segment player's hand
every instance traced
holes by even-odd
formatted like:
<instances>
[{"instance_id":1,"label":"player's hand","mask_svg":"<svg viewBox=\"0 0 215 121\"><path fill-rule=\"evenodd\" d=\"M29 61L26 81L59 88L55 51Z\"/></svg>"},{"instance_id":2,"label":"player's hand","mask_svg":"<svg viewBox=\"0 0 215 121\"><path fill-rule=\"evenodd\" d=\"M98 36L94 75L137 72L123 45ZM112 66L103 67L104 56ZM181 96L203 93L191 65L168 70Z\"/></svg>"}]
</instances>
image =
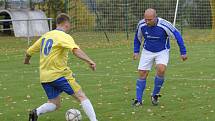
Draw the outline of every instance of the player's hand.
<instances>
[{"instance_id":1,"label":"player's hand","mask_svg":"<svg viewBox=\"0 0 215 121\"><path fill-rule=\"evenodd\" d=\"M31 56L26 54L25 56L24 63L25 64L30 64L30 62Z\"/></svg>"},{"instance_id":2,"label":"player's hand","mask_svg":"<svg viewBox=\"0 0 215 121\"><path fill-rule=\"evenodd\" d=\"M25 58L24 60L24 64L30 64L30 59Z\"/></svg>"},{"instance_id":3,"label":"player's hand","mask_svg":"<svg viewBox=\"0 0 215 121\"><path fill-rule=\"evenodd\" d=\"M89 64L90 68L94 71L96 70L96 63L92 61L90 61Z\"/></svg>"},{"instance_id":4,"label":"player's hand","mask_svg":"<svg viewBox=\"0 0 215 121\"><path fill-rule=\"evenodd\" d=\"M137 60L139 57L139 53L134 53L133 56L133 60Z\"/></svg>"},{"instance_id":5,"label":"player's hand","mask_svg":"<svg viewBox=\"0 0 215 121\"><path fill-rule=\"evenodd\" d=\"M186 54L185 55L181 55L181 59L184 61L186 61L188 58Z\"/></svg>"}]
</instances>

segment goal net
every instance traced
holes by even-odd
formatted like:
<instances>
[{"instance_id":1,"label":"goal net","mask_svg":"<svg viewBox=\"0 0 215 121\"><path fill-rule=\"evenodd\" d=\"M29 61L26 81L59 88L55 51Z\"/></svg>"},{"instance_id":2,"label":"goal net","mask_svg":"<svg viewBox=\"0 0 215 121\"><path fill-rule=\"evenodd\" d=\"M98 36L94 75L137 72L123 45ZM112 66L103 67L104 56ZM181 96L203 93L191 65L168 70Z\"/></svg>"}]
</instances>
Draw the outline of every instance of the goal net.
<instances>
[{"instance_id":1,"label":"goal net","mask_svg":"<svg viewBox=\"0 0 215 121\"><path fill-rule=\"evenodd\" d=\"M122 36L128 39L133 39L133 34L136 28L137 24L139 20L143 19L144 11L148 8L153 8L157 10L158 16L163 18L173 23L175 14L177 0L59 0L58 4L62 3L66 1L66 5L67 11L72 18L73 28L72 33L85 32L90 32L91 36L97 35L101 35L100 33L106 32L109 37L112 35L117 35L112 39L119 38L117 33L123 33L128 36ZM204 41L215 40L215 0L179 0L178 7L176 23L176 27L180 30L186 40L191 41L198 41L196 40ZM45 10L48 11L50 16L54 14L49 12L53 10ZM56 13L61 10L57 10L53 12ZM58 9L62 7L60 7L53 7ZM64 4L60 6L65 6ZM53 18L57 16L55 15Z\"/></svg>"}]
</instances>

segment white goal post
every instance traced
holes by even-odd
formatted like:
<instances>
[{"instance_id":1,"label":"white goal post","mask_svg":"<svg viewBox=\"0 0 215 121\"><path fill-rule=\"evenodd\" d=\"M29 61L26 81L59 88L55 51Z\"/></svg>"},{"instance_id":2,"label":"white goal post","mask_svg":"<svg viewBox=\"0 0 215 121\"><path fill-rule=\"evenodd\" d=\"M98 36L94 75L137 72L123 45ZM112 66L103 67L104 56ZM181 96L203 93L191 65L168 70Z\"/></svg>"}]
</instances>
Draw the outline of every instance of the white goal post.
<instances>
[{"instance_id":1,"label":"white goal post","mask_svg":"<svg viewBox=\"0 0 215 121\"><path fill-rule=\"evenodd\" d=\"M177 14L178 10L178 6L179 0L177 0L176 5L174 17L173 26L177 25L176 24Z\"/></svg>"}]
</instances>

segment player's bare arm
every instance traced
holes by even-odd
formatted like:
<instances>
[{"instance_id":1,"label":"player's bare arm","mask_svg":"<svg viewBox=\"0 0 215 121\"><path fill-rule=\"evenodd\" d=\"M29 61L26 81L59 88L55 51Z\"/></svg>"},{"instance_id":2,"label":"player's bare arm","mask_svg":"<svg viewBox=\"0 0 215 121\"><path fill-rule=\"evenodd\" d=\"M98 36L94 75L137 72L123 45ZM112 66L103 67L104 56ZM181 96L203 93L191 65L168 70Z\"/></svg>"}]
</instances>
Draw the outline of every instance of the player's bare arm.
<instances>
[{"instance_id":1,"label":"player's bare arm","mask_svg":"<svg viewBox=\"0 0 215 121\"><path fill-rule=\"evenodd\" d=\"M77 57L83 60L88 63L90 67L92 70L96 70L96 63L89 58L85 53L85 52L80 49L76 48L74 49L72 49L73 54Z\"/></svg>"},{"instance_id":2,"label":"player's bare arm","mask_svg":"<svg viewBox=\"0 0 215 121\"><path fill-rule=\"evenodd\" d=\"M25 55L24 64L30 64L31 55L30 57L30 55L26 53Z\"/></svg>"}]
</instances>

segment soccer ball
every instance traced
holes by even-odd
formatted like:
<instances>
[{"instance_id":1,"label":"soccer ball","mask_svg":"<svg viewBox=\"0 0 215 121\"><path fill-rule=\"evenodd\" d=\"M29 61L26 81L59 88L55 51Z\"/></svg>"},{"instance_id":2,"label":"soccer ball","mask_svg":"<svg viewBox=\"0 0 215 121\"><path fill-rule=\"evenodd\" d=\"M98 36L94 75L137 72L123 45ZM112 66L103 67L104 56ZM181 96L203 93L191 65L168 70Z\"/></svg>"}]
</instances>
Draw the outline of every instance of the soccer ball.
<instances>
[{"instance_id":1,"label":"soccer ball","mask_svg":"<svg viewBox=\"0 0 215 121\"><path fill-rule=\"evenodd\" d=\"M67 110L65 115L66 121L81 121L82 117L80 111L76 109L71 109Z\"/></svg>"}]
</instances>

